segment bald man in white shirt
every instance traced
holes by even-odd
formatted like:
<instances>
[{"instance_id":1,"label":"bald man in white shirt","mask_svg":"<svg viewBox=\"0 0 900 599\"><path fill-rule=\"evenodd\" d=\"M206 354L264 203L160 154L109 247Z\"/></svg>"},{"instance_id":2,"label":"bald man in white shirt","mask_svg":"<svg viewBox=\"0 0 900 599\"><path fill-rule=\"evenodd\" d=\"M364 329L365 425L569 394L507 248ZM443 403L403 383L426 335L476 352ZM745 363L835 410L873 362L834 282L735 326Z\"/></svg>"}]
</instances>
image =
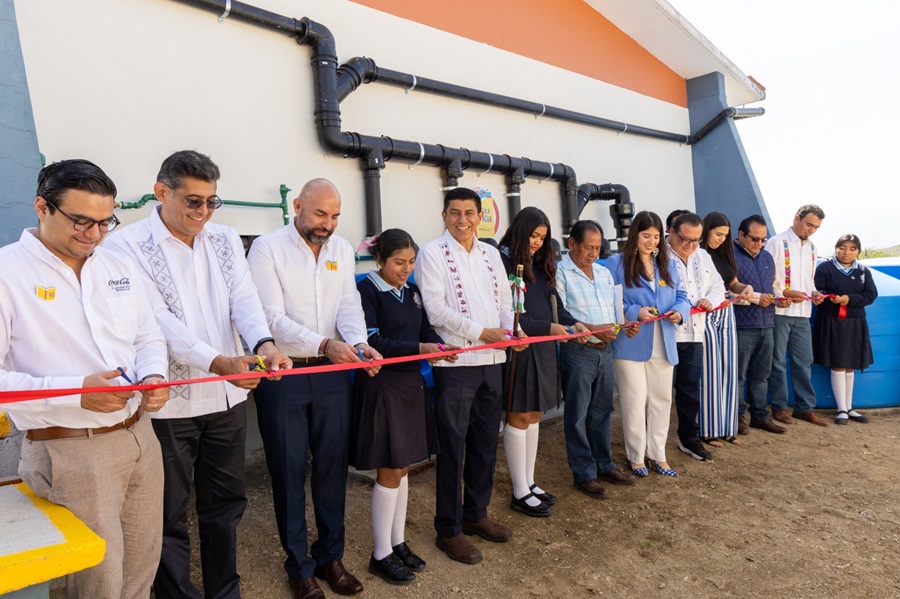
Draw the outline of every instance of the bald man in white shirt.
<instances>
[{"instance_id":1,"label":"bald man in white shirt","mask_svg":"<svg viewBox=\"0 0 900 599\"><path fill-rule=\"evenodd\" d=\"M325 579L336 593L349 596L364 590L359 581L343 567L345 498L348 463L351 395L348 371L289 376L280 381L263 381L255 394L259 423L273 488L273 498L280 539L287 556L284 566L294 599L312 599L325 597L315 578ZM341 197L334 184L324 179L314 179L306 183L293 203L296 216L292 223L254 240L248 258L276 345L292 359L295 368L379 359L381 355L367 344L368 334L355 278L355 252L348 241L334 234L341 214ZM316 541L308 548L305 485L308 453L312 455L311 488L318 535ZM366 376L365 371L357 371L356 376Z\"/></svg>"},{"instance_id":2,"label":"bald man in white shirt","mask_svg":"<svg viewBox=\"0 0 900 599\"><path fill-rule=\"evenodd\" d=\"M46 166L39 175L35 206L39 221L38 228L24 230L19 241L0 250L0 388L26 390L104 387L109 390L6 404L14 424L26 433L18 474L37 495L66 507L106 541L106 552L100 565L67 576L67 596L95 599L99 597L148 598L161 551L163 466L159 444L144 413L163 409L169 396L167 387L136 394L115 389L132 381L149 384L162 381L167 363L165 341L145 297L136 265L97 245L119 223L113 212L116 186L100 168L86 160L66 160Z\"/></svg>"}]
</instances>

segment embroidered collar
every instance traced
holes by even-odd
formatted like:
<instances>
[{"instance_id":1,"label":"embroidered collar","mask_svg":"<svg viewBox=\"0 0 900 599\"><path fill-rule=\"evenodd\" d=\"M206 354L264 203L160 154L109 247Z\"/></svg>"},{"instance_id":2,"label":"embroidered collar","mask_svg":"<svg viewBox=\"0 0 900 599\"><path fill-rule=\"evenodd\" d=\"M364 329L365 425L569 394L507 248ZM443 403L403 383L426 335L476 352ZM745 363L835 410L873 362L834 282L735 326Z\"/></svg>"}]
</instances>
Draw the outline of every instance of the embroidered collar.
<instances>
[{"instance_id":1,"label":"embroidered collar","mask_svg":"<svg viewBox=\"0 0 900 599\"><path fill-rule=\"evenodd\" d=\"M799 242L801 246L801 252L804 243L808 243L811 249L812 271L815 272L816 260L815 246L810 240L802 241L790 227L783 240L784 264L784 285L786 290L791 289L791 267L790 244Z\"/></svg>"},{"instance_id":2,"label":"embroidered collar","mask_svg":"<svg viewBox=\"0 0 900 599\"><path fill-rule=\"evenodd\" d=\"M465 248L454 239L447 231L438 244L448 269L454 291L458 311L466 318L470 318L469 302L466 296L466 291L459 273L459 268L454 257L454 250L458 249L465 252ZM494 267L490 260L486 249L487 245L478 242L477 237L473 246L473 252L478 251L490 276L495 308L499 313L501 309L499 299L499 286ZM472 341L466 341L467 345L471 345Z\"/></svg>"}]
</instances>

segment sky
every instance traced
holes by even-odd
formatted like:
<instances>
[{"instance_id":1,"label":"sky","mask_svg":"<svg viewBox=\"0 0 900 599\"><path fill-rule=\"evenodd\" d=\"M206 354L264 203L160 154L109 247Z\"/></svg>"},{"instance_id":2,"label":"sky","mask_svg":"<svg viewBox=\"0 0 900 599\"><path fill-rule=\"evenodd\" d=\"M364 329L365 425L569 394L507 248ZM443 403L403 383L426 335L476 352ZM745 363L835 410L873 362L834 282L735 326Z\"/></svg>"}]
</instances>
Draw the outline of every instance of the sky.
<instances>
[{"instance_id":1,"label":"sky","mask_svg":"<svg viewBox=\"0 0 900 599\"><path fill-rule=\"evenodd\" d=\"M822 256L830 256L835 241L844 233L856 233L866 250L900 244L900 67L900 0L839 1L763 0L736 2L732 0L667 0L742 71L766 87L767 99L750 105L765 107L765 116L736 122L739 132L768 209L777 233L789 227L798 206L815 202L827 213L822 226L813 238Z\"/></svg>"}]
</instances>

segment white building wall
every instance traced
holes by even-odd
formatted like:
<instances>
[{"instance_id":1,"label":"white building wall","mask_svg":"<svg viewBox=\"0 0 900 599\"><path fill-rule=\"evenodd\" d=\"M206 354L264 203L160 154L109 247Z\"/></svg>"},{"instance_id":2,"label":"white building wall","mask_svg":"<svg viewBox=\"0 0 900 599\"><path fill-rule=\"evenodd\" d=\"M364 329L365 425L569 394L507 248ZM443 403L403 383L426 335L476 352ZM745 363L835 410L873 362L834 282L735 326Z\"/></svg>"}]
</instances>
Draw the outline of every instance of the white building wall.
<instances>
[{"instance_id":1,"label":"white building wall","mask_svg":"<svg viewBox=\"0 0 900 599\"><path fill-rule=\"evenodd\" d=\"M211 13L169 0L16 0L16 9L40 147L49 161L83 156L96 162L118 183L120 200L132 202L151 190L160 161L174 150L195 149L211 155L223 170L218 192L226 199L278 202L278 185L285 182L296 193L308 178L323 176L335 181L344 199L339 233L355 243L364 233L363 180L358 160L324 154L314 131L310 49L272 31L227 18L221 25ZM675 208L694 208L690 147L674 143L637 137L375 84L364 85L342 103L344 130L564 163L574 167L580 183L621 183L629 188L637 208L657 211L662 217ZM667 131L688 133L687 109L343 0L255 0L256 6L298 18L306 16L327 26L334 34L340 63L358 54L370 57L383 67ZM440 173L435 167L389 162L382 172L383 226L408 228L420 244L442 233ZM248 235L259 234L282 224L278 210L227 207L214 217ZM523 187L522 206L536 205L548 212L558 238L561 219L560 184L529 179ZM467 173L460 184L490 188L501 207L501 235L508 221L503 175ZM615 234L605 202L592 202L582 216L599 220L611 238ZM126 223L147 215L148 209L120 211ZM616 56L597 56L597 60L614 61Z\"/></svg>"}]
</instances>

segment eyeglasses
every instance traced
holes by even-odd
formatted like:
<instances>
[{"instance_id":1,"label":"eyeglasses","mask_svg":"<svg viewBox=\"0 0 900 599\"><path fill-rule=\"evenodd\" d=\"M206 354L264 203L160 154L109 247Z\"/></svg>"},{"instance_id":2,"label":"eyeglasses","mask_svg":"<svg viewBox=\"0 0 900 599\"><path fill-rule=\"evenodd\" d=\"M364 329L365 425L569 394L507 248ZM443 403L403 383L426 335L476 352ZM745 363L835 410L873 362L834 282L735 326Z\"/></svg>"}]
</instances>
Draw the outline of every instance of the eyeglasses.
<instances>
[{"instance_id":1,"label":"eyeglasses","mask_svg":"<svg viewBox=\"0 0 900 599\"><path fill-rule=\"evenodd\" d=\"M682 237L680 233L675 232L675 234L684 246L693 245L699 245L702 240L701 238L693 239L689 239Z\"/></svg>"},{"instance_id":2,"label":"eyeglasses","mask_svg":"<svg viewBox=\"0 0 900 599\"><path fill-rule=\"evenodd\" d=\"M101 232L108 232L114 230L120 223L119 219L114 214L112 217L99 221L85 217L75 217L66 213L56 204L45 198L44 198L47 203L68 219L72 221L75 230L79 232L86 232L90 230L96 225Z\"/></svg>"},{"instance_id":3,"label":"eyeglasses","mask_svg":"<svg viewBox=\"0 0 900 599\"><path fill-rule=\"evenodd\" d=\"M742 233L742 234L753 242L756 243L766 243L767 241L767 237L757 237L750 235L746 233Z\"/></svg>"},{"instance_id":4,"label":"eyeglasses","mask_svg":"<svg viewBox=\"0 0 900 599\"><path fill-rule=\"evenodd\" d=\"M213 199L204 200L192 199L186 198L177 192L174 187L168 184L165 185L178 197L184 201L189 209L196 210L200 208L204 205L206 205L207 209L211 211L220 208L224 203L224 201L216 195L212 197Z\"/></svg>"}]
</instances>

